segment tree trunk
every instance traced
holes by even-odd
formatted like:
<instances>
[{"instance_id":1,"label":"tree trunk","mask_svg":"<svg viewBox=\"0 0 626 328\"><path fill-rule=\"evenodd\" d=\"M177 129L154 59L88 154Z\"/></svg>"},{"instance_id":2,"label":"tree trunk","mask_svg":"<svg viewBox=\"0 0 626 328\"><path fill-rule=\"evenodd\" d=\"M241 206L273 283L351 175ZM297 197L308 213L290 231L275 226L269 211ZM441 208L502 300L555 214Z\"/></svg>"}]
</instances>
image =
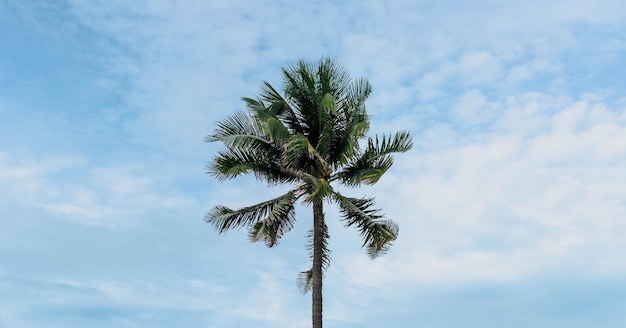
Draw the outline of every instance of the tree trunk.
<instances>
[{"instance_id":1,"label":"tree trunk","mask_svg":"<svg viewBox=\"0 0 626 328\"><path fill-rule=\"evenodd\" d=\"M312 320L313 328L322 328L322 251L325 226L323 208L323 201L321 200L314 200L313 205L313 252L312 275Z\"/></svg>"}]
</instances>

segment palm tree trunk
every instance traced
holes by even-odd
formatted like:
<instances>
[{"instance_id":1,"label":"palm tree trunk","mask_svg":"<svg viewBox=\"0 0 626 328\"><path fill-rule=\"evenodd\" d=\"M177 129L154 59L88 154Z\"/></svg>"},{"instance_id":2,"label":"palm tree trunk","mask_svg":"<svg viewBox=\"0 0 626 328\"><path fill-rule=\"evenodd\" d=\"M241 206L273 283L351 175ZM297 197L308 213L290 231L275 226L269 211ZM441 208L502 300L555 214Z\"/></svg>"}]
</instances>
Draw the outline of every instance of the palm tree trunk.
<instances>
[{"instance_id":1,"label":"palm tree trunk","mask_svg":"<svg viewBox=\"0 0 626 328\"><path fill-rule=\"evenodd\" d=\"M313 251L312 276L312 320L313 328L322 328L322 251L325 226L323 208L323 202L321 199L313 201Z\"/></svg>"}]
</instances>

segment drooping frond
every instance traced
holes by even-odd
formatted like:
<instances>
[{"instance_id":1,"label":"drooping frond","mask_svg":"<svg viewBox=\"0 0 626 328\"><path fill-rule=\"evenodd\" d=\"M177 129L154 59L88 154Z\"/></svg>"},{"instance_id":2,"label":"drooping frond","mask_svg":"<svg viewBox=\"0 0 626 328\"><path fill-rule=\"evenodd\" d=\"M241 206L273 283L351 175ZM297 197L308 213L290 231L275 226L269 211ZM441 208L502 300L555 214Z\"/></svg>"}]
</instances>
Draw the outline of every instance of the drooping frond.
<instances>
[{"instance_id":1,"label":"drooping frond","mask_svg":"<svg viewBox=\"0 0 626 328\"><path fill-rule=\"evenodd\" d=\"M393 137L383 135L382 140L376 139L369 139L367 148L354 162L344 168L337 176L345 184L349 186L357 186L362 183L373 184L377 182L380 178L393 164L393 160L392 153L405 152L409 150L412 146L412 140L408 132L405 131L396 133Z\"/></svg>"},{"instance_id":2,"label":"drooping frond","mask_svg":"<svg viewBox=\"0 0 626 328\"><path fill-rule=\"evenodd\" d=\"M267 217L263 220L256 222L253 226L249 228L248 236L250 241L255 242L263 240L268 247L272 247L278 244L279 239L286 233L292 229L295 221L295 202L299 197L294 191L290 191L279 200L272 209Z\"/></svg>"},{"instance_id":3,"label":"drooping frond","mask_svg":"<svg viewBox=\"0 0 626 328\"><path fill-rule=\"evenodd\" d=\"M366 252L372 259L385 254L387 253L391 246L393 241L397 239L399 228L397 224L391 220L386 219L375 223L367 233L367 237L370 241L366 244Z\"/></svg>"},{"instance_id":4,"label":"drooping frond","mask_svg":"<svg viewBox=\"0 0 626 328\"><path fill-rule=\"evenodd\" d=\"M308 269L310 270L300 272L297 277L296 283L298 288L302 294L306 294L308 292L312 289L312 281L313 275L312 268Z\"/></svg>"},{"instance_id":5,"label":"drooping frond","mask_svg":"<svg viewBox=\"0 0 626 328\"><path fill-rule=\"evenodd\" d=\"M363 246L366 247L367 253L370 257L374 258L385 253L389 248L394 240L396 240L398 233L398 226L392 221L384 218L384 216L379 214L380 209L373 209L374 201L370 198L352 198L343 196L335 192L333 195L334 200L338 203L343 220L348 227L355 227L359 232L363 239Z\"/></svg>"},{"instance_id":6,"label":"drooping frond","mask_svg":"<svg viewBox=\"0 0 626 328\"><path fill-rule=\"evenodd\" d=\"M236 229L244 227L252 228L258 222L266 220L273 221L277 221L285 219L292 223L293 207L293 203L301 196L293 191L289 191L288 193L267 201L235 210L220 205L213 208L205 215L205 220L213 226L219 233L223 233L231 229ZM281 233L286 232L285 227L281 227Z\"/></svg>"},{"instance_id":7,"label":"drooping frond","mask_svg":"<svg viewBox=\"0 0 626 328\"><path fill-rule=\"evenodd\" d=\"M328 242L330 237L328 232L328 228L326 224L324 224L323 239L321 252L322 256L322 272L326 271L326 270L330 264L331 257L330 256L330 250L328 247ZM310 269L299 273L297 280L297 285L303 295L304 294L311 290L312 284L312 268ZM308 242L307 247L311 261L313 258L313 230L310 230L307 235L307 240Z\"/></svg>"}]
</instances>

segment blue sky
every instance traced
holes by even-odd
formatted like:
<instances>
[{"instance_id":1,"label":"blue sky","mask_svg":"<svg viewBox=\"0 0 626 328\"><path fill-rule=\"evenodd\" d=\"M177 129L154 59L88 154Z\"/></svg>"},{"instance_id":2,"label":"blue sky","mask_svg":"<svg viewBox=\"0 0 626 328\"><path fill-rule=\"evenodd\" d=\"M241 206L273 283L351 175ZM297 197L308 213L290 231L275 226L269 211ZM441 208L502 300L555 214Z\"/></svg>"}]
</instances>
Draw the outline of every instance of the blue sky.
<instances>
[{"instance_id":1,"label":"blue sky","mask_svg":"<svg viewBox=\"0 0 626 328\"><path fill-rule=\"evenodd\" d=\"M311 1L299 3L291 1L30 1L4 0L0 6L0 327L307 327L310 319L310 297L298 294L296 275L310 266L304 240L311 221L310 207L299 208L297 225L274 250L248 243L245 230L218 235L202 218L213 205L243 206L280 194L250 177L219 183L203 172L220 145L202 142L220 118L245 107L239 97L256 95L263 79L280 87L280 68L298 59L315 60L329 55L347 66L354 77L367 76L375 89L367 104L372 120L371 133L410 130L416 143L412 151L397 157L395 166L376 186L350 191L351 196L376 195L378 206L400 225L400 237L389 254L372 262L363 252L356 232L343 228L334 209L327 209L333 259L325 281L325 327L578 327L611 328L624 326L626 302L626 106L626 13L620 0L574 1Z\"/></svg>"}]
</instances>

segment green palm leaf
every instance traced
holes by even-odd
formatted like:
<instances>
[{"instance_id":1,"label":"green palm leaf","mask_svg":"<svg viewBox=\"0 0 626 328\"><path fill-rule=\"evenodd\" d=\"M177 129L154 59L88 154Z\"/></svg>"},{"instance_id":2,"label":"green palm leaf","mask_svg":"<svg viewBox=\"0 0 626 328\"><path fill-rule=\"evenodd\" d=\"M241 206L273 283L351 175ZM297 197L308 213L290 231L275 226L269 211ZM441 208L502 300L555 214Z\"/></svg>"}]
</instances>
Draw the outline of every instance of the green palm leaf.
<instances>
[{"instance_id":1,"label":"green palm leaf","mask_svg":"<svg viewBox=\"0 0 626 328\"><path fill-rule=\"evenodd\" d=\"M333 139L329 153L330 162L333 163L335 170L343 167L350 162L355 160L355 157L359 150L359 141L365 134L369 128L369 118L364 109L355 108L345 117L339 117L338 121L342 124L336 124Z\"/></svg>"},{"instance_id":2,"label":"green palm leaf","mask_svg":"<svg viewBox=\"0 0 626 328\"><path fill-rule=\"evenodd\" d=\"M328 247L328 242L330 237L328 231L327 225L324 225L324 229L322 233L323 239L322 247L321 251L322 255L322 271L325 272L329 266L331 258L330 255L330 250ZM312 286L312 269L298 273L297 285L301 293L304 294L311 290ZM313 257L313 230L311 229L306 236L308 241L307 246L311 260Z\"/></svg>"},{"instance_id":3,"label":"green palm leaf","mask_svg":"<svg viewBox=\"0 0 626 328\"><path fill-rule=\"evenodd\" d=\"M379 215L379 209L373 209L374 201L370 198L352 198L343 196L337 192L333 194L334 200L339 204L342 219L348 227L355 227L363 238L363 246L366 247L367 253L370 257L374 258L387 252L393 241L396 240L398 233L398 227L392 220L384 219L384 215Z\"/></svg>"},{"instance_id":4,"label":"green palm leaf","mask_svg":"<svg viewBox=\"0 0 626 328\"><path fill-rule=\"evenodd\" d=\"M269 137L260 124L246 113L242 112L238 112L227 117L223 120L218 122L217 127L214 132L204 139L209 142L213 142L218 141L223 142L225 146L232 148L257 149L267 149L270 145Z\"/></svg>"},{"instance_id":5,"label":"green palm leaf","mask_svg":"<svg viewBox=\"0 0 626 328\"><path fill-rule=\"evenodd\" d=\"M301 121L301 118L298 113L293 110L289 104L268 82L264 81L262 88L261 99L267 103L271 109L272 113L282 120L291 130L293 133L300 134L306 133Z\"/></svg>"},{"instance_id":6,"label":"green palm leaf","mask_svg":"<svg viewBox=\"0 0 626 328\"><path fill-rule=\"evenodd\" d=\"M272 247L278 244L279 239L286 233L292 229L295 221L295 201L299 198L294 191L291 191L281 197L271 210L266 219L256 222L249 230L248 234L250 242L255 242L263 240L268 247Z\"/></svg>"},{"instance_id":7,"label":"green palm leaf","mask_svg":"<svg viewBox=\"0 0 626 328\"><path fill-rule=\"evenodd\" d=\"M321 127L319 133L319 140L317 144L316 150L322 157L326 158L328 157L328 153L331 147L334 135L336 125L334 121L337 113L336 104L332 94L326 93L323 97L320 103L318 116L319 120L318 124Z\"/></svg>"},{"instance_id":8,"label":"green palm leaf","mask_svg":"<svg viewBox=\"0 0 626 328\"><path fill-rule=\"evenodd\" d=\"M301 135L294 135L289 140L282 148L282 158L281 162L284 167L294 171L303 171L310 174L320 173L324 171L327 166L326 162L323 158L309 141L308 137Z\"/></svg>"},{"instance_id":9,"label":"green palm leaf","mask_svg":"<svg viewBox=\"0 0 626 328\"><path fill-rule=\"evenodd\" d=\"M221 181L234 178L243 174L253 173L255 177L266 182L271 185L297 181L297 174L280 165L280 159L281 155L278 149L270 148L266 151L249 149L227 149L219 151L217 156L214 161L207 168L207 172Z\"/></svg>"},{"instance_id":10,"label":"green palm leaf","mask_svg":"<svg viewBox=\"0 0 626 328\"><path fill-rule=\"evenodd\" d=\"M325 199L328 196L333 192L332 186L329 183L325 178L317 178L309 174L303 174L302 179L305 183L298 188L305 191L308 195L305 199L305 202L312 202L315 200Z\"/></svg>"},{"instance_id":11,"label":"green palm leaf","mask_svg":"<svg viewBox=\"0 0 626 328\"><path fill-rule=\"evenodd\" d=\"M357 186L362 183L371 184L375 184L392 165L393 163L392 153L405 152L409 150L412 146L412 140L408 132L405 131L396 133L393 137L383 135L380 141L377 136L375 139L369 138L366 150L351 164L346 167L335 176L348 186Z\"/></svg>"},{"instance_id":12,"label":"green palm leaf","mask_svg":"<svg viewBox=\"0 0 626 328\"><path fill-rule=\"evenodd\" d=\"M273 112L272 107L268 110L262 110L256 111L257 121L262 122L266 133L270 140L278 144L278 145L282 145L291 135L289 131L285 125L277 118Z\"/></svg>"},{"instance_id":13,"label":"green palm leaf","mask_svg":"<svg viewBox=\"0 0 626 328\"><path fill-rule=\"evenodd\" d=\"M244 207L237 210L233 210L224 206L216 206L206 214L205 220L213 226L219 233L223 233L231 229L236 229L244 227L253 228L256 223L262 221L266 221L273 224L278 221L287 220L289 224L293 224L293 203L300 197L294 190L289 192L276 198L250 206ZM275 227L280 228L281 233L285 232L285 226L276 225ZM280 237L280 233L276 233L279 237Z\"/></svg>"}]
</instances>

